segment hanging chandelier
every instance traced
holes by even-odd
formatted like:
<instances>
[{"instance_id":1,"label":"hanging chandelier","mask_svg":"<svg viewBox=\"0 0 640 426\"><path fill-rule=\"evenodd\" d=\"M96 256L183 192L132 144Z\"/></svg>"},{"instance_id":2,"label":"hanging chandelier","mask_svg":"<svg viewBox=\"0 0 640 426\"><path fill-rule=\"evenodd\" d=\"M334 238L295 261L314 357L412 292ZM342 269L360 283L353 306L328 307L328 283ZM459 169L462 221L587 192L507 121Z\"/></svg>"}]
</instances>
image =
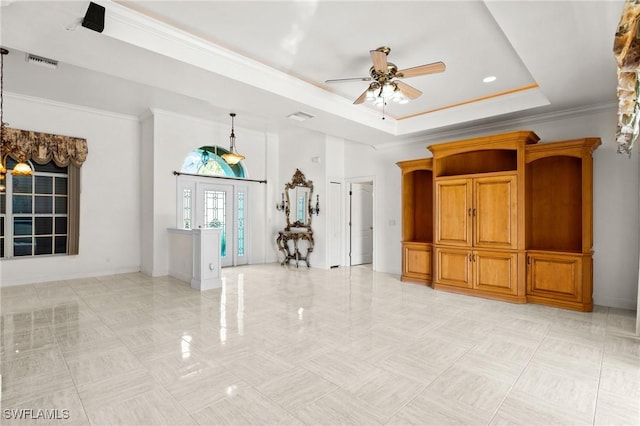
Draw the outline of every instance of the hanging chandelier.
<instances>
[{"instance_id":1,"label":"hanging chandelier","mask_svg":"<svg viewBox=\"0 0 640 426\"><path fill-rule=\"evenodd\" d=\"M230 147L229 152L224 154L221 156L227 163L231 165L235 165L241 161L245 159L245 156L238 154L236 150L235 143L234 123L234 119L236 115L235 113L230 113L232 120L232 127L230 137Z\"/></svg>"},{"instance_id":2,"label":"hanging chandelier","mask_svg":"<svg viewBox=\"0 0 640 426\"><path fill-rule=\"evenodd\" d=\"M4 114L3 95L4 92L3 81L4 56L8 54L8 50L4 48L0 48L0 192L4 192L6 188L4 184L5 176L7 172L6 163L8 156L8 149L9 145L6 139L6 124L3 115ZM13 176L28 176L33 175L33 171L27 162L27 158L19 158L17 163L11 173Z\"/></svg>"}]
</instances>

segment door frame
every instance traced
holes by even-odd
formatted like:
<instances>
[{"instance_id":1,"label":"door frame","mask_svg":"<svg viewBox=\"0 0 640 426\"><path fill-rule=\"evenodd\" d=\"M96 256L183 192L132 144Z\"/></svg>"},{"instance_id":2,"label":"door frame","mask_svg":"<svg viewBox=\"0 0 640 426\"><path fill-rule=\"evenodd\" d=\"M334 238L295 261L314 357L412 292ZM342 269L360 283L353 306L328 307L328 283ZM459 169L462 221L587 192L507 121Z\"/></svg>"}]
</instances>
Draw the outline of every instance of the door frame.
<instances>
[{"instance_id":1,"label":"door frame","mask_svg":"<svg viewBox=\"0 0 640 426\"><path fill-rule=\"evenodd\" d=\"M377 193L377 185L376 178L373 174L368 176L363 176L344 179L345 186L344 191L345 191L344 216L346 218L345 223L344 232L345 238L343 242L344 251L343 262L345 266L351 266L351 258L350 254L351 250L351 229L350 225L351 215L351 199L350 192L352 183L372 183L372 189L373 198L372 207L373 234L372 239L373 240L372 267L373 271L377 270L377 247L378 243L377 220L377 202L375 194Z\"/></svg>"}]
</instances>

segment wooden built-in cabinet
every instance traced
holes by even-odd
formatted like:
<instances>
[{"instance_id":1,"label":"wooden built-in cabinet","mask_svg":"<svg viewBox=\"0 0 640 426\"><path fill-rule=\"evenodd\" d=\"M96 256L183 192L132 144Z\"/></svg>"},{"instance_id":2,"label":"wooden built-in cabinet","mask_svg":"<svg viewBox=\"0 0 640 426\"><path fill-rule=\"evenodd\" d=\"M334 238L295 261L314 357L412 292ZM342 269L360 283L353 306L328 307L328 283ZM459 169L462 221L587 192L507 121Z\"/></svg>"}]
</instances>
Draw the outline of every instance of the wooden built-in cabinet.
<instances>
[{"instance_id":1,"label":"wooden built-in cabinet","mask_svg":"<svg viewBox=\"0 0 640 426\"><path fill-rule=\"evenodd\" d=\"M402 273L401 280L426 284L432 282L433 252L433 187L432 158L406 161L397 163L402 171Z\"/></svg>"},{"instance_id":2,"label":"wooden built-in cabinet","mask_svg":"<svg viewBox=\"0 0 640 426\"><path fill-rule=\"evenodd\" d=\"M525 159L526 165L526 232L527 266L527 296L529 301L583 311L591 311L593 307L592 293L593 289L593 264L592 257L593 235L593 151L602 143L598 137L527 146Z\"/></svg>"},{"instance_id":3,"label":"wooden built-in cabinet","mask_svg":"<svg viewBox=\"0 0 640 426\"><path fill-rule=\"evenodd\" d=\"M592 311L592 246L593 242L592 223L592 153L601 141L596 138L538 144L538 136L529 130L432 145L428 147L434 158L398 162L402 172L402 187L403 249L402 280L432 283L433 288L520 303L532 302L585 311Z\"/></svg>"}]
</instances>

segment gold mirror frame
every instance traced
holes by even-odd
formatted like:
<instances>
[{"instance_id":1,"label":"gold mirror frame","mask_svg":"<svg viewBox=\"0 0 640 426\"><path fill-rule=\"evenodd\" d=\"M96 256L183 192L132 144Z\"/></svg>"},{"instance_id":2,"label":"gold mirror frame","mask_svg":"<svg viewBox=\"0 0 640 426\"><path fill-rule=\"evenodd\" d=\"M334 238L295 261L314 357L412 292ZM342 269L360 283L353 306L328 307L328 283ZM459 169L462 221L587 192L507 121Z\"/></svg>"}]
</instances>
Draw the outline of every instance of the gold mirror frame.
<instances>
[{"instance_id":1,"label":"gold mirror frame","mask_svg":"<svg viewBox=\"0 0 640 426\"><path fill-rule=\"evenodd\" d=\"M312 216L311 207L311 203L313 192L313 185L312 181L306 179L305 175L298 169L296 169L291 181L285 185L285 194L286 198L285 209L285 214L287 222L286 231L290 231L293 228L303 228L309 230L311 229L311 220ZM309 194L304 207L305 221L301 222L297 217L297 215L293 217L297 219L292 222L291 213L292 200L290 198L290 191L294 191L299 188L308 188ZM294 211L297 212L298 200L294 200Z\"/></svg>"}]
</instances>

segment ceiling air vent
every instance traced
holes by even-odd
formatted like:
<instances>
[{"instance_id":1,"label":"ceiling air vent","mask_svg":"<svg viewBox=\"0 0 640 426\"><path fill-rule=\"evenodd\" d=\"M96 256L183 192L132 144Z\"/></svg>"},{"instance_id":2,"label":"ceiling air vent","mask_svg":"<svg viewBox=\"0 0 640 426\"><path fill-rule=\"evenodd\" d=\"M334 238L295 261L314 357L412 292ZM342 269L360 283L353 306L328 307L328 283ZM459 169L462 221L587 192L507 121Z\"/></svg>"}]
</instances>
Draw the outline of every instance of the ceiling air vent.
<instances>
[{"instance_id":1,"label":"ceiling air vent","mask_svg":"<svg viewBox=\"0 0 640 426\"><path fill-rule=\"evenodd\" d=\"M26 56L26 60L29 64L30 63L53 69L56 69L58 65L58 61L46 58L31 54L27 54Z\"/></svg>"},{"instance_id":2,"label":"ceiling air vent","mask_svg":"<svg viewBox=\"0 0 640 426\"><path fill-rule=\"evenodd\" d=\"M297 112L287 116L287 118L289 118L296 121L302 122L314 117L313 115L303 112Z\"/></svg>"}]
</instances>

